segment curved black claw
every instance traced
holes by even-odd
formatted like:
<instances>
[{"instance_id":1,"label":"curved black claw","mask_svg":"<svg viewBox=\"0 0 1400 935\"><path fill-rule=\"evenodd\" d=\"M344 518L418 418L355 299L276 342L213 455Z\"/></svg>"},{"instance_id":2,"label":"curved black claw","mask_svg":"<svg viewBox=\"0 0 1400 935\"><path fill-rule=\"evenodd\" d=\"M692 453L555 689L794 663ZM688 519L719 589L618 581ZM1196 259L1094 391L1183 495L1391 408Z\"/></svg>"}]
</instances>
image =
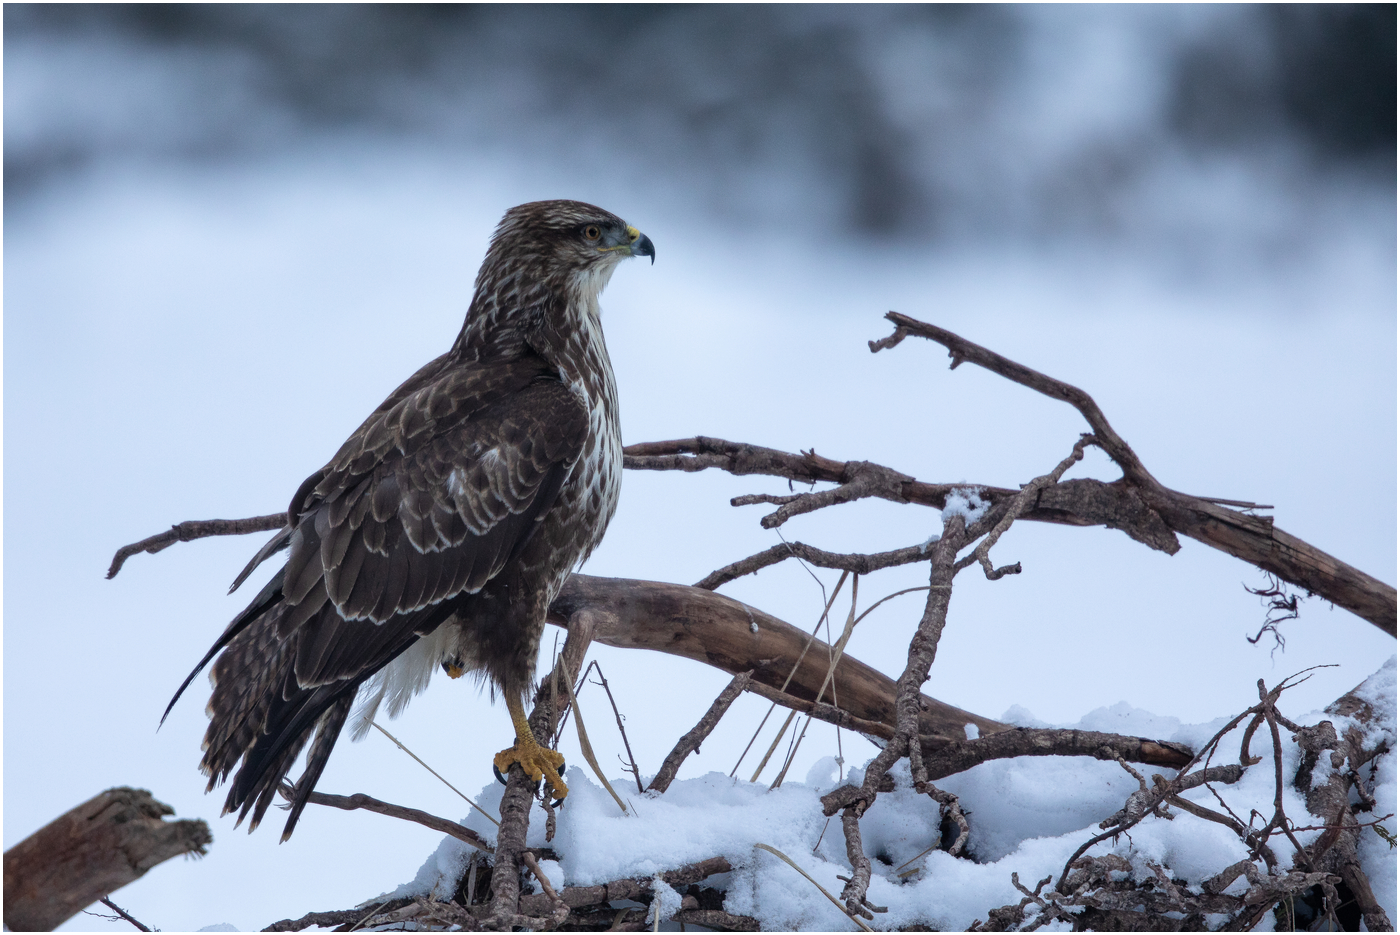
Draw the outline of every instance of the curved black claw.
<instances>
[{"instance_id":1,"label":"curved black claw","mask_svg":"<svg viewBox=\"0 0 1400 935\"><path fill-rule=\"evenodd\" d=\"M561 778L567 766L566 761L564 761L561 754L561 761L557 771ZM564 801L563 797L556 799L551 803L551 807L557 807Z\"/></svg>"}]
</instances>

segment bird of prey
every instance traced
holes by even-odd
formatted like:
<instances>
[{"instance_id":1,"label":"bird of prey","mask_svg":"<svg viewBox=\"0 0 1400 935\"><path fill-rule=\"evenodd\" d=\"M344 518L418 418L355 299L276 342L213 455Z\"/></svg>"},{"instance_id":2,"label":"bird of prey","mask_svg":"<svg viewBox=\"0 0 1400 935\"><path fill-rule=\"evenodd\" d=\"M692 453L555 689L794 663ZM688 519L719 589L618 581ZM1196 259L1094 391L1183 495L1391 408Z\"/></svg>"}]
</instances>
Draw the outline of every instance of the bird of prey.
<instances>
[{"instance_id":1,"label":"bird of prey","mask_svg":"<svg viewBox=\"0 0 1400 935\"><path fill-rule=\"evenodd\" d=\"M536 743L523 710L549 605L570 573L599 543L618 503L622 459L616 386L600 323L598 297L623 257L656 255L650 238L607 211L576 201L544 201L514 207L500 221L479 271L465 322L451 349L419 370L374 410L327 464L304 481L290 502L287 525L262 548L234 583L234 589L267 557L286 548L287 562L228 627L178 690L170 706L214 656L202 768L212 789L238 765L224 807L257 827L302 748L315 734L281 840L289 838L363 686L360 733L383 701L394 715L440 666L454 677L470 671L500 691L515 725L516 741L494 761L503 774L517 761L532 779L546 778L559 798L567 794L559 754Z\"/></svg>"}]
</instances>

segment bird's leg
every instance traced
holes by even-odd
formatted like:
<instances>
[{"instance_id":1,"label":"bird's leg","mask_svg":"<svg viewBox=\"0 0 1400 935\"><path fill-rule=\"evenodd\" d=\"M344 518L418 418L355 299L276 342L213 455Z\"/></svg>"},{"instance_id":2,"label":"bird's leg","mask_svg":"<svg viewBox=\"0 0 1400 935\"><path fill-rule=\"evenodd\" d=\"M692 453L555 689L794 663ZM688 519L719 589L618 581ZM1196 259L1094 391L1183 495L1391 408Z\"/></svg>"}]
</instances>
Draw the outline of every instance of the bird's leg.
<instances>
[{"instance_id":1,"label":"bird's leg","mask_svg":"<svg viewBox=\"0 0 1400 935\"><path fill-rule=\"evenodd\" d=\"M507 692L505 700L516 731L516 740L513 746L497 754L494 760L496 768L503 777L514 763L519 763L527 776L537 783L542 777L548 780L553 789L556 800L567 797L568 789L557 771L564 765L564 757L556 751L541 746L534 737L520 699L513 693Z\"/></svg>"}]
</instances>

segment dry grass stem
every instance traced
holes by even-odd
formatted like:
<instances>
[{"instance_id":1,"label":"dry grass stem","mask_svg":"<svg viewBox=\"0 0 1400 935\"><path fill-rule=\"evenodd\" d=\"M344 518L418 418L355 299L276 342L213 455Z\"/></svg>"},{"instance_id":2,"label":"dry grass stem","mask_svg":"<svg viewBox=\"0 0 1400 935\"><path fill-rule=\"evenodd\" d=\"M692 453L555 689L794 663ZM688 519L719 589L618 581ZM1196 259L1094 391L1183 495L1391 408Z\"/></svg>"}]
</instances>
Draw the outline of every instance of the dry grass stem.
<instances>
[{"instance_id":1,"label":"dry grass stem","mask_svg":"<svg viewBox=\"0 0 1400 935\"><path fill-rule=\"evenodd\" d=\"M370 724L382 733L401 750L416 761L472 807L495 825L499 826L499 821L493 817L434 770L401 742L376 722Z\"/></svg>"},{"instance_id":2,"label":"dry grass stem","mask_svg":"<svg viewBox=\"0 0 1400 935\"><path fill-rule=\"evenodd\" d=\"M874 932L865 922L858 917L851 915L837 898L783 853L775 848L763 843L756 843L753 847L770 852L789 865L811 883L834 905L839 909L862 931L869 932Z\"/></svg>"},{"instance_id":3,"label":"dry grass stem","mask_svg":"<svg viewBox=\"0 0 1400 935\"><path fill-rule=\"evenodd\" d=\"M574 720L583 755L604 788L614 800L624 814L628 814L628 809L609 783L599 765L588 738L582 714L571 681L566 678L564 684L567 690L569 703L575 713Z\"/></svg>"}]
</instances>

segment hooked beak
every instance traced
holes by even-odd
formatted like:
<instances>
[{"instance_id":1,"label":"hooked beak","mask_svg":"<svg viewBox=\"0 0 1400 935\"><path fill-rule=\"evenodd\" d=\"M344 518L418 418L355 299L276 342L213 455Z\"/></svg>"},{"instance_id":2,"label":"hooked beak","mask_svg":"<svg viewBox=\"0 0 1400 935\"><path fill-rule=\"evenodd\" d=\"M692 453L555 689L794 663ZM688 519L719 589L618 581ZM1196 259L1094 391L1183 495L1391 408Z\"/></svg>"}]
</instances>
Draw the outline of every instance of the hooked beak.
<instances>
[{"instance_id":1,"label":"hooked beak","mask_svg":"<svg viewBox=\"0 0 1400 935\"><path fill-rule=\"evenodd\" d=\"M650 257L653 265L655 261L655 251L654 246L650 238L643 234L636 228L629 225L626 229L629 241L630 255Z\"/></svg>"}]
</instances>

